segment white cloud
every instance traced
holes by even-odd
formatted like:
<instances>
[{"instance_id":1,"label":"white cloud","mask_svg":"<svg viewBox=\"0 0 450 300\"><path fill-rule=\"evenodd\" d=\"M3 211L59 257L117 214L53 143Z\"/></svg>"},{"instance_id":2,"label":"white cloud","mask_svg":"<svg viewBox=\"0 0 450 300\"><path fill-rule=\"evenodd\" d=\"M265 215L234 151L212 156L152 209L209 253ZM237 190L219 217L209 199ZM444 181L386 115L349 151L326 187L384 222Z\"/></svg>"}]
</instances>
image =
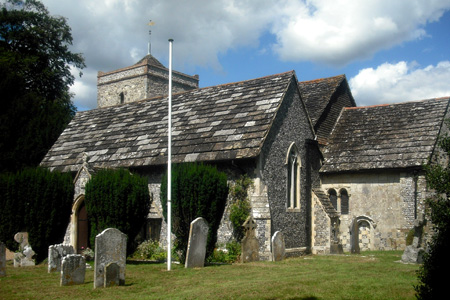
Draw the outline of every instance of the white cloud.
<instances>
[{"instance_id":1,"label":"white cloud","mask_svg":"<svg viewBox=\"0 0 450 300\"><path fill-rule=\"evenodd\" d=\"M415 63L409 63L402 61L395 64L385 63L375 68L369 68L361 70L357 75L349 80L352 93L358 105L370 105L418 100L433 98L437 97L450 96L450 87L449 83L450 73L450 61L442 61L435 65L430 65L422 68Z\"/></svg>"},{"instance_id":2,"label":"white cloud","mask_svg":"<svg viewBox=\"0 0 450 300\"><path fill-rule=\"evenodd\" d=\"M168 47L168 38L174 38L174 69L187 72L199 66L220 71L223 67L218 58L229 51L245 47L253 47L257 53L269 49L283 60L292 62L307 61L335 65L342 65L369 57L378 51L406 41L426 36L425 25L440 18L445 10L450 8L450 0L279 0L193 0L187 1L161 0L42 0L52 14L61 15L67 18L74 37L73 51L83 53L86 59L87 69L84 74L112 70L130 65L147 54L148 31L151 30L152 54L167 65ZM95 95L96 77L85 75L72 90L91 89L89 95ZM268 31L276 37L275 45L260 45L261 37ZM96 105L96 96L86 106L93 109ZM150 19L156 23L153 27L146 25Z\"/></svg>"},{"instance_id":3,"label":"white cloud","mask_svg":"<svg viewBox=\"0 0 450 300\"><path fill-rule=\"evenodd\" d=\"M286 1L285 13L288 19L276 23L272 30L278 40L275 50L283 60L292 61L311 61L335 65L345 65L352 61L368 58L379 50L386 49L408 40L424 37L426 33L423 26L430 22L438 20L442 15L444 11L450 8L450 1L446 0L441 1L407 0L367 0L363 1L353 0L312 0L300 2L294 1Z\"/></svg>"}]
</instances>

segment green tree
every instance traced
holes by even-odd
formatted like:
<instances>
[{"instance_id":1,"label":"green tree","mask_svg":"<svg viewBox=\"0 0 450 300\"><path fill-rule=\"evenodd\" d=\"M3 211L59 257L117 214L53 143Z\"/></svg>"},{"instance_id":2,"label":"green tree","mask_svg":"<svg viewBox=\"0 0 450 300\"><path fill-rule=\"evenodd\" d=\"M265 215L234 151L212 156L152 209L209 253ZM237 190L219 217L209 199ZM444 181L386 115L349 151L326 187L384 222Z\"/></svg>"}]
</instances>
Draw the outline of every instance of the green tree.
<instances>
[{"instance_id":1,"label":"green tree","mask_svg":"<svg viewBox=\"0 0 450 300\"><path fill-rule=\"evenodd\" d=\"M433 226L434 233L428 245L428 250L424 257L424 261L418 272L419 284L415 287L417 299L438 299L446 294L448 281L445 275L450 268L450 165L450 137L447 135L439 140L439 145L446 155L446 162L441 164L431 164L426 167L426 178L428 187L434 191L433 196L428 198L426 202L428 209L430 220ZM450 127L450 121L447 121L447 126Z\"/></svg>"},{"instance_id":2,"label":"green tree","mask_svg":"<svg viewBox=\"0 0 450 300\"><path fill-rule=\"evenodd\" d=\"M227 174L218 171L215 167L201 164L191 163L173 165L172 174L172 231L176 237L174 248L181 253L180 258L181 262L185 262L189 237L190 223L198 217L202 217L208 222L209 228L206 253L206 259L213 254L214 249L217 239L217 233L224 211L228 194ZM164 216L167 220L167 174L162 178L161 189L161 200Z\"/></svg>"},{"instance_id":3,"label":"green tree","mask_svg":"<svg viewBox=\"0 0 450 300\"><path fill-rule=\"evenodd\" d=\"M51 16L43 4L36 0L7 0L0 4L0 89L2 109L0 113L0 171L15 171L27 166L37 166L57 138L74 115L76 110L71 100L69 86L73 84L75 79L71 72L71 66L81 69L85 67L82 55L73 53L68 49L72 42L71 30L64 18Z\"/></svg>"},{"instance_id":4,"label":"green tree","mask_svg":"<svg viewBox=\"0 0 450 300\"><path fill-rule=\"evenodd\" d=\"M90 242L91 246L95 245L95 236L107 228L116 228L128 236L127 247L128 254L132 254L137 246L135 239L145 222L150 209L151 199L149 194L147 178L131 174L128 170L120 169L114 170L107 169L98 171L86 184L85 203L90 225Z\"/></svg>"},{"instance_id":5,"label":"green tree","mask_svg":"<svg viewBox=\"0 0 450 300\"><path fill-rule=\"evenodd\" d=\"M48 253L48 247L54 244L61 243L70 219L71 209L73 198L74 188L71 175L66 173L55 172L51 172L47 169L41 168L32 168L23 170L14 174L5 174L0 175L0 205L1 209L0 218L0 240L4 242L11 250L17 249L18 244L13 240L15 233L26 230L29 234L29 243L37 255L37 262L41 261L47 257Z\"/></svg>"}]
</instances>

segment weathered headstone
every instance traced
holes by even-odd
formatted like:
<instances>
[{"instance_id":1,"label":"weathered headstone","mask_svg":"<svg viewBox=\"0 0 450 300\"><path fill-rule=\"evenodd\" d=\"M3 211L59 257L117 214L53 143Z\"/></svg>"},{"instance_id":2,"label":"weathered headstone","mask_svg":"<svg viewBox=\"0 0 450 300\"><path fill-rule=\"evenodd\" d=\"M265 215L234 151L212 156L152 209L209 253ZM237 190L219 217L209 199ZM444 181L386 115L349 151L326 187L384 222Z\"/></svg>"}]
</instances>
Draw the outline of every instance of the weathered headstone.
<instances>
[{"instance_id":1,"label":"weathered headstone","mask_svg":"<svg viewBox=\"0 0 450 300\"><path fill-rule=\"evenodd\" d=\"M61 271L61 265L63 257L64 257L70 254L74 254L74 249L72 245L58 244L54 245L49 246L48 255L48 273Z\"/></svg>"},{"instance_id":2,"label":"weathered headstone","mask_svg":"<svg viewBox=\"0 0 450 300\"><path fill-rule=\"evenodd\" d=\"M209 227L205 219L200 217L191 222L190 227L190 231L187 252L185 266L187 268L204 267L204 264L206 252L206 246Z\"/></svg>"},{"instance_id":3,"label":"weathered headstone","mask_svg":"<svg viewBox=\"0 0 450 300\"><path fill-rule=\"evenodd\" d=\"M15 253L14 256L14 267L19 267L34 266L35 264L33 257L35 253L32 249L28 242L28 233L26 232L18 232L14 237L15 241L19 243L19 252Z\"/></svg>"},{"instance_id":4,"label":"weathered headstone","mask_svg":"<svg viewBox=\"0 0 450 300\"><path fill-rule=\"evenodd\" d=\"M339 234L340 230L339 229L340 225L340 221L339 218L332 218L331 221L331 228L330 247L330 254L343 254L343 248L341 242L340 244Z\"/></svg>"},{"instance_id":5,"label":"weathered headstone","mask_svg":"<svg viewBox=\"0 0 450 300\"><path fill-rule=\"evenodd\" d=\"M62 259L61 268L61 274L60 285L63 286L74 285L79 284L83 284L85 279L86 263L85 259L82 255L76 254L69 254Z\"/></svg>"},{"instance_id":6,"label":"weathered headstone","mask_svg":"<svg viewBox=\"0 0 450 300\"><path fill-rule=\"evenodd\" d=\"M420 214L414 223L414 236L412 245L407 246L402 256L402 262L409 263L423 263L423 255L425 252L422 239L423 235L424 227L426 224L426 220L423 214Z\"/></svg>"},{"instance_id":7,"label":"weathered headstone","mask_svg":"<svg viewBox=\"0 0 450 300\"><path fill-rule=\"evenodd\" d=\"M5 245L1 242L0 243L0 277L6 276L6 249Z\"/></svg>"},{"instance_id":8,"label":"weathered headstone","mask_svg":"<svg viewBox=\"0 0 450 300\"><path fill-rule=\"evenodd\" d=\"M275 261L282 261L285 257L285 243L283 234L279 231L276 231L272 237L272 260Z\"/></svg>"},{"instance_id":9,"label":"weathered headstone","mask_svg":"<svg viewBox=\"0 0 450 300\"><path fill-rule=\"evenodd\" d=\"M118 264L120 268L119 275L119 285L125 285L126 250L127 244L127 236L116 228L108 228L96 236L95 243L95 253L94 276L94 288L103 287L104 285L105 268L109 263L113 262Z\"/></svg>"},{"instance_id":10,"label":"weathered headstone","mask_svg":"<svg viewBox=\"0 0 450 300\"><path fill-rule=\"evenodd\" d=\"M244 263L248 262L259 261L259 242L257 238L255 233L256 227L256 223L252 217L253 216L249 216L244 223L243 226L245 230L245 235L241 242L241 262Z\"/></svg>"},{"instance_id":11,"label":"weathered headstone","mask_svg":"<svg viewBox=\"0 0 450 300\"><path fill-rule=\"evenodd\" d=\"M119 286L120 284L120 267L117 263L113 262L110 263L105 266L104 286L105 287Z\"/></svg>"},{"instance_id":12,"label":"weathered headstone","mask_svg":"<svg viewBox=\"0 0 450 300\"><path fill-rule=\"evenodd\" d=\"M352 223L351 228L351 253L354 254L360 254L359 237L359 225L356 218L355 218Z\"/></svg>"}]
</instances>

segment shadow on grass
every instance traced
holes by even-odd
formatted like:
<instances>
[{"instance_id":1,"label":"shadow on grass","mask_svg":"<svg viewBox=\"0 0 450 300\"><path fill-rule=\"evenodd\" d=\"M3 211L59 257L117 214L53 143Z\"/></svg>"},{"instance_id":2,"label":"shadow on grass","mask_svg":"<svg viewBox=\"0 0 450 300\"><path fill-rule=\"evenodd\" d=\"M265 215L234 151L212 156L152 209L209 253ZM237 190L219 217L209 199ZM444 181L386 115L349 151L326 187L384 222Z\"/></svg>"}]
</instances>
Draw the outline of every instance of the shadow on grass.
<instances>
[{"instance_id":1,"label":"shadow on grass","mask_svg":"<svg viewBox=\"0 0 450 300\"><path fill-rule=\"evenodd\" d=\"M319 298L312 296L306 296L304 297L296 297L286 298L289 300L318 300ZM274 300L278 298L276 298L268 298L268 300Z\"/></svg>"}]
</instances>

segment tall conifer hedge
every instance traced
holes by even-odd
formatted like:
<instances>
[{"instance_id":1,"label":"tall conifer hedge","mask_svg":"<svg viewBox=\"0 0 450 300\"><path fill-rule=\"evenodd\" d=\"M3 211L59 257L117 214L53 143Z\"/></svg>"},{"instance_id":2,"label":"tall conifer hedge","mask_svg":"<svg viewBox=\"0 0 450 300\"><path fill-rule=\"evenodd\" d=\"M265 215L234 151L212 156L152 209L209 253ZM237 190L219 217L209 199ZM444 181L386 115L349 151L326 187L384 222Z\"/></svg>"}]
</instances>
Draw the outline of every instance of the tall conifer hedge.
<instances>
[{"instance_id":1,"label":"tall conifer hedge","mask_svg":"<svg viewBox=\"0 0 450 300\"><path fill-rule=\"evenodd\" d=\"M207 243L206 259L212 254L217 240L217 233L225 207L228 194L228 190L227 177L225 173L219 171L214 167L206 165L193 163L186 163L184 164L174 164L172 170L172 232L176 235L175 249L181 253L180 257L181 263L185 262L186 255L189 236L190 223L198 217L202 217L208 222L209 228ZM161 189L161 200L164 216L167 220L167 174L162 178Z\"/></svg>"},{"instance_id":2,"label":"tall conifer hedge","mask_svg":"<svg viewBox=\"0 0 450 300\"><path fill-rule=\"evenodd\" d=\"M16 250L18 245L14 240L15 233L25 231L29 233L29 243L38 256L36 258L38 262L46 258L48 254L48 247L53 244L61 243L67 228L70 218L74 188L71 175L66 173L55 172L51 172L47 169L41 168L34 168L21 171L14 174L0 174L0 240L6 243L7 247L12 250Z\"/></svg>"},{"instance_id":3,"label":"tall conifer hedge","mask_svg":"<svg viewBox=\"0 0 450 300\"><path fill-rule=\"evenodd\" d=\"M116 170L104 169L93 175L86 185L85 199L85 203L90 225L90 242L91 246L95 246L95 236L108 228L115 228L128 235L127 246L127 252L131 254L136 246L135 239L145 222L150 209L151 201L148 188L148 183L146 178L135 174L130 174L129 170L119 169Z\"/></svg>"}]
</instances>

